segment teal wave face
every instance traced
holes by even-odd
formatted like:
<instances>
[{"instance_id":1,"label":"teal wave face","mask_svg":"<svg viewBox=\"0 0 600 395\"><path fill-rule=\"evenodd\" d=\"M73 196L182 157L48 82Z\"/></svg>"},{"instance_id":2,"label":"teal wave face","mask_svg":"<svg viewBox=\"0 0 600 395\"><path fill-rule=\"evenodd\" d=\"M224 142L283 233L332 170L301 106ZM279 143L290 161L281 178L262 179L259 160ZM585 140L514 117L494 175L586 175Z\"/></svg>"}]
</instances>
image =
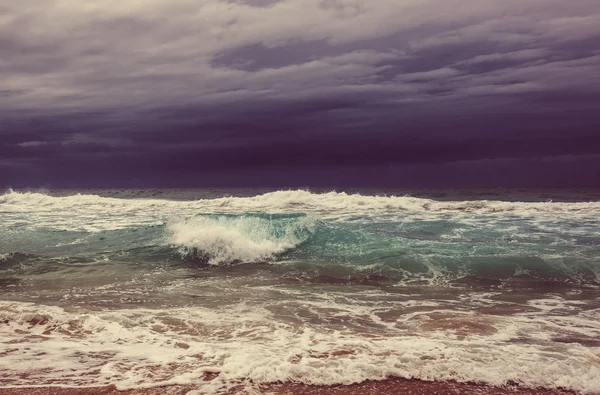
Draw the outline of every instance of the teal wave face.
<instances>
[{"instance_id":1,"label":"teal wave face","mask_svg":"<svg viewBox=\"0 0 600 395\"><path fill-rule=\"evenodd\" d=\"M135 199L129 200L80 195L58 198L37 194L30 195L14 193L4 196L5 220L0 226L0 268L50 270L57 267L98 265L108 261L141 269L146 263L191 267L198 270L239 265L268 264L262 270L292 281L324 281L357 283L436 282L470 281L497 285L506 281L560 282L578 284L597 284L600 271L600 226L597 219L597 203L564 203L438 202L414 198L392 198L337 194L314 195L304 191L289 191L244 198L219 198L210 200L183 202ZM279 207L281 212L270 213L271 207Z\"/></svg>"}]
</instances>

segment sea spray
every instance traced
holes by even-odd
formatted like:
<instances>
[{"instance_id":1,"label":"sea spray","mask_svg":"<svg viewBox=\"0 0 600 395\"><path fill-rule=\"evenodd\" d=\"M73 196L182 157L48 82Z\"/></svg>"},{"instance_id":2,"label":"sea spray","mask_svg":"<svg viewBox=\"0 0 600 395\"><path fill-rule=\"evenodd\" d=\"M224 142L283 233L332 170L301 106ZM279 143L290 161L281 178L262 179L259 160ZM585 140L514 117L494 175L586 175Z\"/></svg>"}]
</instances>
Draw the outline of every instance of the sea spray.
<instances>
[{"instance_id":1,"label":"sea spray","mask_svg":"<svg viewBox=\"0 0 600 395\"><path fill-rule=\"evenodd\" d=\"M182 253L203 259L207 263L214 265L229 263L247 263L274 259L276 255L297 247L311 236L315 225L315 221L303 215L298 216L246 215L238 216L213 215L209 216L198 216L185 220L175 220L168 223L167 228L171 235L170 240L172 244L182 247Z\"/></svg>"}]
</instances>

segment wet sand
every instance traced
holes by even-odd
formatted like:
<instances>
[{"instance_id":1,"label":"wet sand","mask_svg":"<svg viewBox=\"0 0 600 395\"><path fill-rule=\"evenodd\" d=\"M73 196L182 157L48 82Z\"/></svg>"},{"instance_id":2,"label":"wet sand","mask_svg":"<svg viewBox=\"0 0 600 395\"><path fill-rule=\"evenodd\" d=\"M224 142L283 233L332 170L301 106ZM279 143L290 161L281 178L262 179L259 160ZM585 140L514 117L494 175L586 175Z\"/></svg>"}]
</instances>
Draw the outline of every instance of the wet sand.
<instances>
[{"instance_id":1,"label":"wet sand","mask_svg":"<svg viewBox=\"0 0 600 395\"><path fill-rule=\"evenodd\" d=\"M391 378L383 381L366 381L362 383L353 385L317 386L294 383L284 383L263 385L259 386L261 393L276 395L395 395L458 395L462 394L493 395L557 395L576 394L576 392L556 389L530 388L524 388L517 386L495 387L472 383L440 382L431 382L411 379ZM195 389L194 385L188 386L175 386L119 391L114 386L83 388L73 388L51 387L10 389L0 388L0 395L164 395L183 395ZM242 394L246 392L241 389L228 391L228 395Z\"/></svg>"}]
</instances>

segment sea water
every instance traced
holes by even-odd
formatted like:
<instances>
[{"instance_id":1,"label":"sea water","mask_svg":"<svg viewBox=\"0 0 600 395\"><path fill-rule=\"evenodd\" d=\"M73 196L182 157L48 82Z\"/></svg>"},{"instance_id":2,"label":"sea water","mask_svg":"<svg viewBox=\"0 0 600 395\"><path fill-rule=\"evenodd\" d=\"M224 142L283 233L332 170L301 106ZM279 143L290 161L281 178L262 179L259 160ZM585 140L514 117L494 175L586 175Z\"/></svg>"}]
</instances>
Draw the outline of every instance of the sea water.
<instances>
[{"instance_id":1,"label":"sea water","mask_svg":"<svg viewBox=\"0 0 600 395\"><path fill-rule=\"evenodd\" d=\"M393 376L431 380L475 381L496 385L515 383L525 386L563 387L584 392L600 392L600 201L592 192L505 191L424 192L407 194L387 191L321 192L302 190L120 190L20 192L8 191L0 196L0 387L117 385L120 389L191 383L209 393L220 393L235 385L293 381L316 385L347 384Z\"/></svg>"}]
</instances>

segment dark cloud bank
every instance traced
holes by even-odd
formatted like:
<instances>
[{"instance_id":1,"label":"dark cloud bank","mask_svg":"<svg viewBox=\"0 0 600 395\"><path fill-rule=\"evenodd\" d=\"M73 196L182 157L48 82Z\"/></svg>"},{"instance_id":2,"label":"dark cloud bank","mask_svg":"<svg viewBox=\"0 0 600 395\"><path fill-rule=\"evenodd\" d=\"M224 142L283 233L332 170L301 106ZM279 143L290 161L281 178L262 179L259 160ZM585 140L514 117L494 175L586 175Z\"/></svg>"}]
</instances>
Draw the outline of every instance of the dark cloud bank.
<instances>
[{"instance_id":1,"label":"dark cloud bank","mask_svg":"<svg viewBox=\"0 0 600 395\"><path fill-rule=\"evenodd\" d=\"M0 1L0 187L315 186L398 186L421 187L479 186L594 186L600 184L600 3L596 0L518 0L492 1L470 0L260 0L232 1L150 0L142 6L132 1Z\"/></svg>"}]
</instances>

